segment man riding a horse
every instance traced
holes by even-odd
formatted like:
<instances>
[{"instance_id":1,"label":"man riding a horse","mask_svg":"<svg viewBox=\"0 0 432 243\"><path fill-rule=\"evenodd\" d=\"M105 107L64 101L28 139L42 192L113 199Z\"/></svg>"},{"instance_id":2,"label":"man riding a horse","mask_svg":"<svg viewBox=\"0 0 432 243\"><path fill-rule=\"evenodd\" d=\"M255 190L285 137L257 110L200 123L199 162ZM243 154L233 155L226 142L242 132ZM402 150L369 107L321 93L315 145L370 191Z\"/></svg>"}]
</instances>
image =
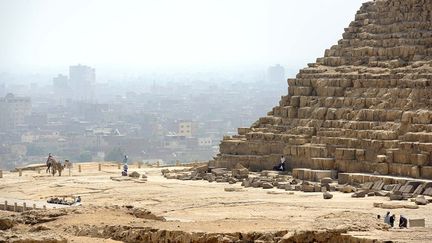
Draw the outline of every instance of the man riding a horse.
<instances>
[{"instance_id":1,"label":"man riding a horse","mask_svg":"<svg viewBox=\"0 0 432 243\"><path fill-rule=\"evenodd\" d=\"M50 152L49 154L46 162L47 168L46 173L51 172L53 176L58 171L60 177L61 175L61 173L64 168L62 164L55 159L51 154Z\"/></svg>"}]
</instances>

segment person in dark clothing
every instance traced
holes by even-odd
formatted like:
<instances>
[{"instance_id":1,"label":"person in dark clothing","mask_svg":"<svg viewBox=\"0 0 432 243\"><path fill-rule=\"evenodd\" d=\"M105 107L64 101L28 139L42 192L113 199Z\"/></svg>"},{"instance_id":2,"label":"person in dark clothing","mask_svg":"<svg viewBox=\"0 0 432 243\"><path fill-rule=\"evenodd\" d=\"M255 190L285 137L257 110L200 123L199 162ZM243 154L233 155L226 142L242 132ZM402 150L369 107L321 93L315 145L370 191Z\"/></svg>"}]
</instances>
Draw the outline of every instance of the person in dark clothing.
<instances>
[{"instance_id":1,"label":"person in dark clothing","mask_svg":"<svg viewBox=\"0 0 432 243\"><path fill-rule=\"evenodd\" d=\"M392 227L394 227L395 218L395 214L393 214L390 218L389 220L391 228Z\"/></svg>"},{"instance_id":2,"label":"person in dark clothing","mask_svg":"<svg viewBox=\"0 0 432 243\"><path fill-rule=\"evenodd\" d=\"M281 171L285 171L285 157L283 156L281 156L280 163L272 168L274 169L272 170Z\"/></svg>"},{"instance_id":3,"label":"person in dark clothing","mask_svg":"<svg viewBox=\"0 0 432 243\"><path fill-rule=\"evenodd\" d=\"M399 227L402 228L407 228L407 224L408 224L407 218L405 218L405 217L401 215L400 218L399 223Z\"/></svg>"}]
</instances>

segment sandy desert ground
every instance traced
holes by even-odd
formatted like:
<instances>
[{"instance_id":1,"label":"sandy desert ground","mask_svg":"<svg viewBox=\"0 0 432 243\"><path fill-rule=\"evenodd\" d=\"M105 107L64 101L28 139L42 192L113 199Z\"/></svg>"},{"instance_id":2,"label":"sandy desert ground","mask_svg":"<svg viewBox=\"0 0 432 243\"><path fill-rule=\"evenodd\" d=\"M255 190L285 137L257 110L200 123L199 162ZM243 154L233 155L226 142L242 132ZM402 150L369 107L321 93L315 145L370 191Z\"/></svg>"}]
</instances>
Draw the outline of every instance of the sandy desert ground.
<instances>
[{"instance_id":1,"label":"sandy desert ground","mask_svg":"<svg viewBox=\"0 0 432 243\"><path fill-rule=\"evenodd\" d=\"M82 165L83 170L80 174L75 167L69 177L66 170L61 177L25 170L20 178L17 172L3 172L3 178L0 178L0 202L7 200L12 203L15 199L26 200L28 205L45 202L49 197L82 196L82 206L72 207L65 209L51 209L19 213L0 210L0 218L14 220L19 223L7 230L0 230L0 241L11 241L21 239L54 239L64 239L70 242L117 242L113 239L129 242L132 236L106 235L106 230L118 231L118 227L140 229L165 230L171 232L199 232L226 234L259 232L263 234L271 232L281 236L277 239L286 239L293 233L307 230L321 232L337 230L362 239L390 240L400 242L432 242L432 203L417 209L394 209L389 211L398 215L402 214L409 218L426 218L426 228L390 229L375 217L379 214L383 215L388 210L373 207L373 202L380 202L396 204L415 204L407 201L394 202L384 197L351 198L350 194L335 192L333 199L324 200L321 193L290 192L278 189L247 188L241 187L240 183L234 184L198 181L167 180L161 174L161 168L130 168L130 170L145 174L149 177L146 182L131 180L114 181L110 177L119 177L120 172L115 165L111 166L104 165L100 172L96 163ZM227 187L239 189L233 192L224 191ZM39 223L38 218L49 219ZM229 242L229 238L224 237L225 242Z\"/></svg>"}]
</instances>

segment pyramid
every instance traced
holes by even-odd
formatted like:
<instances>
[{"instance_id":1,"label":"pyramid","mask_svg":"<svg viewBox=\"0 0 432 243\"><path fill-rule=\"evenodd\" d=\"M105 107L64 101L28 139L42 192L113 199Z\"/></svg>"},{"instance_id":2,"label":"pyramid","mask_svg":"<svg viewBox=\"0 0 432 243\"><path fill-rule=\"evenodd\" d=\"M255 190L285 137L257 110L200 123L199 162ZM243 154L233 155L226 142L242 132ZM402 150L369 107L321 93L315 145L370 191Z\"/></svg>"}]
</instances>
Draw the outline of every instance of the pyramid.
<instances>
[{"instance_id":1,"label":"pyramid","mask_svg":"<svg viewBox=\"0 0 432 243\"><path fill-rule=\"evenodd\" d=\"M270 169L278 162L281 155L286 156L288 167L327 170L331 169L348 173L378 173L382 175L407 176L417 178L432 178L432 4L432 0L378 0L363 4L337 44L326 50L324 56L300 70L296 77L288 80L288 94L282 97L278 105L248 128L238 128L238 135L224 137L220 145L220 152L215 159L214 166L231 168L239 163L252 170Z\"/></svg>"}]
</instances>

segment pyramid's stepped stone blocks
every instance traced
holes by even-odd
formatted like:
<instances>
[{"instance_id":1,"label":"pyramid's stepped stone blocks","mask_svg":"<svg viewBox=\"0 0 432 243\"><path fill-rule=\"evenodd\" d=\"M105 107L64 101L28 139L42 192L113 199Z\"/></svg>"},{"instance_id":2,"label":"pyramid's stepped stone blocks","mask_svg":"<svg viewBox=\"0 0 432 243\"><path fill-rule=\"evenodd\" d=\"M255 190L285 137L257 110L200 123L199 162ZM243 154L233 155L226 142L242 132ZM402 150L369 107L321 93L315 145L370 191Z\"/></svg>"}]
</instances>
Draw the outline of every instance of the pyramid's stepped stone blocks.
<instances>
[{"instance_id":1,"label":"pyramid's stepped stone blocks","mask_svg":"<svg viewBox=\"0 0 432 243\"><path fill-rule=\"evenodd\" d=\"M282 97L278 105L248 128L238 128L238 135L230 137L226 136L220 146L220 152L215 161L216 166L231 168L239 162L253 170L271 169L279 160L282 155L286 156L288 167L312 168L318 170L336 170L340 172L351 172L374 173L432 179L432 0L380 0L363 4L338 43L325 51L324 56L300 71L295 78L288 79L288 94Z\"/></svg>"}]
</instances>

